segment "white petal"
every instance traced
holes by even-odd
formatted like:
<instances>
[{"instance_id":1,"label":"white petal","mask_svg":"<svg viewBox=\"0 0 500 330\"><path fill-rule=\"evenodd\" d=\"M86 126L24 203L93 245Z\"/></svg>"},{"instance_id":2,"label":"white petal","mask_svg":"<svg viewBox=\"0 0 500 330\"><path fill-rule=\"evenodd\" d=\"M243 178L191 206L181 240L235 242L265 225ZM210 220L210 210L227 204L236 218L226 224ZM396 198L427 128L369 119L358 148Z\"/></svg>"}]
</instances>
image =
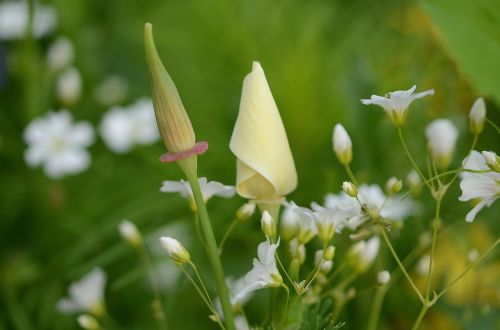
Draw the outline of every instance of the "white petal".
<instances>
[{"instance_id":1,"label":"white petal","mask_svg":"<svg viewBox=\"0 0 500 330\"><path fill-rule=\"evenodd\" d=\"M83 311L82 307L73 301L67 298L63 298L58 301L56 306L58 310L62 313L71 313L76 312Z\"/></svg>"}]
</instances>

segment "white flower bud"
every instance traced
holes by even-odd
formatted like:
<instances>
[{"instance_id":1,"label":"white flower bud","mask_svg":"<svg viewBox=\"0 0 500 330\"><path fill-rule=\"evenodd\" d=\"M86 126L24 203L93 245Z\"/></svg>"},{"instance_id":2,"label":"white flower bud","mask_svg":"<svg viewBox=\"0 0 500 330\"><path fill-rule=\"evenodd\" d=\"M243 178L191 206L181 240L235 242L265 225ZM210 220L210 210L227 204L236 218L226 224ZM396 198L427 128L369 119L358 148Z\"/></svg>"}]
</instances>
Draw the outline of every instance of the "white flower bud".
<instances>
[{"instance_id":1,"label":"white flower bud","mask_svg":"<svg viewBox=\"0 0 500 330\"><path fill-rule=\"evenodd\" d=\"M299 242L296 238L292 240L291 239L289 246L290 253L292 257L292 259L297 259L299 263L300 264L304 263L306 256L306 252L304 244L299 243Z\"/></svg>"},{"instance_id":2,"label":"white flower bud","mask_svg":"<svg viewBox=\"0 0 500 330\"><path fill-rule=\"evenodd\" d=\"M450 120L444 119L437 119L430 123L426 128L425 133L429 143L427 145L430 153L437 166L441 168L447 168L451 161L457 139L458 139L458 130Z\"/></svg>"},{"instance_id":3,"label":"white flower bud","mask_svg":"<svg viewBox=\"0 0 500 330\"><path fill-rule=\"evenodd\" d=\"M485 162L488 167L492 170L496 172L500 172L500 158L495 152L489 151L483 151L482 154Z\"/></svg>"},{"instance_id":4,"label":"white flower bud","mask_svg":"<svg viewBox=\"0 0 500 330\"><path fill-rule=\"evenodd\" d=\"M473 134L477 135L481 133L484 127L484 123L486 118L486 108L484 100L481 96L474 103L470 111L469 116L469 125L470 129Z\"/></svg>"},{"instance_id":5,"label":"white flower bud","mask_svg":"<svg viewBox=\"0 0 500 330\"><path fill-rule=\"evenodd\" d=\"M252 216L255 211L256 207L256 204L254 203L249 202L244 204L237 210L236 215L237 220L242 221L244 221L248 219Z\"/></svg>"},{"instance_id":6,"label":"white flower bud","mask_svg":"<svg viewBox=\"0 0 500 330\"><path fill-rule=\"evenodd\" d=\"M397 193L401 190L403 186L403 182L395 177L391 177L387 182L385 186L386 190L386 192L390 195L396 194Z\"/></svg>"},{"instance_id":7,"label":"white flower bud","mask_svg":"<svg viewBox=\"0 0 500 330\"><path fill-rule=\"evenodd\" d=\"M295 237L298 231L299 227L297 212L290 208L286 208L283 212L280 223L280 234L283 239L287 241Z\"/></svg>"},{"instance_id":8,"label":"white flower bud","mask_svg":"<svg viewBox=\"0 0 500 330\"><path fill-rule=\"evenodd\" d=\"M170 237L161 237L160 240L162 246L166 251L169 257L179 266L189 262L190 260L190 256L189 252L185 249L179 241Z\"/></svg>"},{"instance_id":9,"label":"white flower bud","mask_svg":"<svg viewBox=\"0 0 500 330\"><path fill-rule=\"evenodd\" d=\"M358 193L358 190L356 186L352 183L348 181L344 181L346 182L343 182L342 187L343 191L349 196L352 197L356 197Z\"/></svg>"},{"instance_id":10,"label":"white flower bud","mask_svg":"<svg viewBox=\"0 0 500 330\"><path fill-rule=\"evenodd\" d=\"M135 247L141 246L142 242L142 237L136 226L131 222L127 220L124 220L120 223L119 228L119 232L123 239L124 239L130 244Z\"/></svg>"},{"instance_id":11,"label":"white flower bud","mask_svg":"<svg viewBox=\"0 0 500 330\"><path fill-rule=\"evenodd\" d=\"M85 315L79 315L77 319L77 321L80 327L86 330L96 330L100 329L100 326L97 320L92 316L88 314L83 314Z\"/></svg>"},{"instance_id":12,"label":"white flower bud","mask_svg":"<svg viewBox=\"0 0 500 330\"><path fill-rule=\"evenodd\" d=\"M60 70L66 67L72 63L74 58L74 51L73 46L71 42L68 38L64 37L60 37L50 45L47 52L47 63L51 71L55 72Z\"/></svg>"},{"instance_id":13,"label":"white flower bud","mask_svg":"<svg viewBox=\"0 0 500 330\"><path fill-rule=\"evenodd\" d=\"M57 94L59 98L63 103L67 105L71 105L77 102L81 95L82 85L82 81L80 73L75 67L70 67L62 72L58 79L57 84Z\"/></svg>"},{"instance_id":14,"label":"white flower bud","mask_svg":"<svg viewBox=\"0 0 500 330\"><path fill-rule=\"evenodd\" d=\"M334 246L330 245L331 246L328 246L325 252L324 256L325 260L333 260L334 256L335 256L335 252L336 248Z\"/></svg>"},{"instance_id":15,"label":"white flower bud","mask_svg":"<svg viewBox=\"0 0 500 330\"><path fill-rule=\"evenodd\" d=\"M337 157L340 162L341 163L346 165L350 163L352 159L352 143L350 138L347 132L344 127L340 124L336 124L334 128L333 137L333 147Z\"/></svg>"},{"instance_id":16,"label":"white flower bud","mask_svg":"<svg viewBox=\"0 0 500 330\"><path fill-rule=\"evenodd\" d=\"M261 221L261 225L263 233L267 236L271 238L273 238L276 234L276 227L272 217L267 211L264 211L262 215Z\"/></svg>"},{"instance_id":17,"label":"white flower bud","mask_svg":"<svg viewBox=\"0 0 500 330\"><path fill-rule=\"evenodd\" d=\"M323 250L317 250L315 254L315 262L317 266L321 265L320 267L320 271L323 273L327 273L331 270L333 266L333 262L330 260L326 260L326 258L324 258Z\"/></svg>"},{"instance_id":18,"label":"white flower bud","mask_svg":"<svg viewBox=\"0 0 500 330\"><path fill-rule=\"evenodd\" d=\"M378 284L382 285L386 284L390 281L391 277L391 276L389 272L385 270L386 271L382 271L377 274L377 280Z\"/></svg>"},{"instance_id":19,"label":"white flower bud","mask_svg":"<svg viewBox=\"0 0 500 330\"><path fill-rule=\"evenodd\" d=\"M414 189L415 188L421 185L422 181L419 175L416 171L417 170L411 170L407 175L406 179L410 188Z\"/></svg>"}]
</instances>

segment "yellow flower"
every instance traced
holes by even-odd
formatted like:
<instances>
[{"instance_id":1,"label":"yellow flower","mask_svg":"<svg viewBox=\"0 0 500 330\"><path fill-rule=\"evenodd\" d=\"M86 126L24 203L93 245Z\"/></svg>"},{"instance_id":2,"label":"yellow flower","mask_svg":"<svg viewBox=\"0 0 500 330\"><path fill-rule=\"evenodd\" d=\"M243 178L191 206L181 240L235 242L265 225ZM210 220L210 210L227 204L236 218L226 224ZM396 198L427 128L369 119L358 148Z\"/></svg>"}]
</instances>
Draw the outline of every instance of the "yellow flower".
<instances>
[{"instance_id":1,"label":"yellow flower","mask_svg":"<svg viewBox=\"0 0 500 330\"><path fill-rule=\"evenodd\" d=\"M253 62L252 72L247 75L244 80L239 113L230 142L230 148L237 158L237 180L236 189L238 194L245 198L257 200L263 202L279 202L281 198L294 190L297 185L297 173L283 123L268 84L263 70L259 62Z\"/></svg>"}]
</instances>

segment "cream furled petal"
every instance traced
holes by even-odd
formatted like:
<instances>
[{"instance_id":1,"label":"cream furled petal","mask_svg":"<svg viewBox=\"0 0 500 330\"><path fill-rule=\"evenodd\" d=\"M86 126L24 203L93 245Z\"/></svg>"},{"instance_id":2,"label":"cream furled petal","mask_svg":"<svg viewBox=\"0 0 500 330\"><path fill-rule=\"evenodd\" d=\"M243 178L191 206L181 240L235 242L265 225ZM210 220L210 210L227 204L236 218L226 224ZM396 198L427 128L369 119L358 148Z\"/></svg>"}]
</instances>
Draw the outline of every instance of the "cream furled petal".
<instances>
[{"instance_id":1,"label":"cream furled petal","mask_svg":"<svg viewBox=\"0 0 500 330\"><path fill-rule=\"evenodd\" d=\"M251 73L246 76L244 80L239 113L230 142L230 148L237 158L237 181L236 190L241 196L246 198L267 201L277 199L293 191L297 185L297 175L293 158L281 118L264 73L260 63L254 61Z\"/></svg>"}]
</instances>

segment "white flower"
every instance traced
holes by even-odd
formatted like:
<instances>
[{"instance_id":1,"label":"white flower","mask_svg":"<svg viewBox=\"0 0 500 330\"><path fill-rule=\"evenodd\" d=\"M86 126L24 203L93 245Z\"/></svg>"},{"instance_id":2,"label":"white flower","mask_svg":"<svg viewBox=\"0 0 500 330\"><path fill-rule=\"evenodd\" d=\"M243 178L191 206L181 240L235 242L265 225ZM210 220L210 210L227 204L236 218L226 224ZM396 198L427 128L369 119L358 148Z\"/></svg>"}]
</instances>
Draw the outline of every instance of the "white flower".
<instances>
[{"instance_id":1,"label":"white flower","mask_svg":"<svg viewBox=\"0 0 500 330\"><path fill-rule=\"evenodd\" d=\"M344 127L340 124L336 124L334 128L333 135L333 147L339 161L343 164L349 164L352 159L352 143L350 138L347 132Z\"/></svg>"},{"instance_id":2,"label":"white flower","mask_svg":"<svg viewBox=\"0 0 500 330\"><path fill-rule=\"evenodd\" d=\"M296 222L298 225L297 234L297 238L300 244L305 244L310 241L313 237L317 235L318 231L317 230L315 216L314 212L307 208L298 206L293 202L285 203L287 212L289 212L287 217L294 217Z\"/></svg>"},{"instance_id":3,"label":"white flower","mask_svg":"<svg viewBox=\"0 0 500 330\"><path fill-rule=\"evenodd\" d=\"M386 112L389 116L394 124L398 126L403 125L406 119L407 111L410 104L415 100L424 97L428 95L433 95L434 91L433 89L418 93L413 94L416 88L416 84L413 87L406 91L399 91L389 92L385 97L374 95L372 95L370 99L362 99L361 102L366 105L375 104L383 107Z\"/></svg>"},{"instance_id":4,"label":"white flower","mask_svg":"<svg viewBox=\"0 0 500 330\"><path fill-rule=\"evenodd\" d=\"M330 241L334 234L335 233L340 233L347 224L347 220L354 215L353 213L348 211L342 210L338 208L325 208L316 203L312 203L311 207L315 212L315 219L318 235L318 236L322 241L326 242Z\"/></svg>"},{"instance_id":5,"label":"white flower","mask_svg":"<svg viewBox=\"0 0 500 330\"><path fill-rule=\"evenodd\" d=\"M71 114L64 110L57 112L49 112L45 117L34 119L26 128L24 132L24 139L29 146L25 154L25 159L28 165L32 167L43 165L45 174L52 178L59 178L67 174L72 174L84 171L90 165L90 154L84 149L93 143L94 139L93 128L89 123L85 122L73 124Z\"/></svg>"},{"instance_id":6,"label":"white flower","mask_svg":"<svg viewBox=\"0 0 500 330\"><path fill-rule=\"evenodd\" d=\"M68 291L69 295L69 298L64 298L58 301L57 306L58 310L63 313L83 312L87 312L97 316L102 316L105 310L104 303L104 292L106 281L106 275L102 269L98 267L96 267L77 282L71 284Z\"/></svg>"},{"instance_id":7,"label":"white flower","mask_svg":"<svg viewBox=\"0 0 500 330\"><path fill-rule=\"evenodd\" d=\"M426 254L420 258L416 265L416 270L419 276L427 276L429 271L430 266L430 262L431 258L429 254Z\"/></svg>"},{"instance_id":8,"label":"white flower","mask_svg":"<svg viewBox=\"0 0 500 330\"><path fill-rule=\"evenodd\" d=\"M439 167L446 168L449 164L452 158L458 136L458 130L450 120L444 119L437 119L427 125L425 133L428 141L427 145L433 159Z\"/></svg>"},{"instance_id":9,"label":"white flower","mask_svg":"<svg viewBox=\"0 0 500 330\"><path fill-rule=\"evenodd\" d=\"M29 14L27 1L8 1L0 4L0 40L11 40L24 38L28 27ZM40 38L52 32L57 24L57 15L55 10L52 6L35 4L34 3L34 9L33 26L32 33L35 38Z\"/></svg>"},{"instance_id":10,"label":"white flower","mask_svg":"<svg viewBox=\"0 0 500 330\"><path fill-rule=\"evenodd\" d=\"M122 237L133 246L138 246L143 243L142 242L142 237L135 224L127 220L123 220L119 225L119 232Z\"/></svg>"},{"instance_id":11,"label":"white flower","mask_svg":"<svg viewBox=\"0 0 500 330\"><path fill-rule=\"evenodd\" d=\"M387 284L390 281L391 277L390 273L386 270L384 271L382 271L377 274L377 282L381 285Z\"/></svg>"},{"instance_id":12,"label":"white flower","mask_svg":"<svg viewBox=\"0 0 500 330\"><path fill-rule=\"evenodd\" d=\"M492 170L496 172L500 172L500 158L495 152L491 151L483 151L482 154L483 157L486 165Z\"/></svg>"},{"instance_id":13,"label":"white flower","mask_svg":"<svg viewBox=\"0 0 500 330\"><path fill-rule=\"evenodd\" d=\"M296 259L300 262L298 263L301 264L305 261L306 257L306 254L305 245L299 242L297 238L293 238L289 243L289 251L292 258L292 259Z\"/></svg>"},{"instance_id":14,"label":"white flower","mask_svg":"<svg viewBox=\"0 0 500 330\"><path fill-rule=\"evenodd\" d=\"M141 98L131 105L127 107L113 107L104 115L99 128L100 133L108 147L112 150L118 153L123 153L127 152L137 144L144 145L151 144L159 140L160 136L158 130L154 113L152 101L147 98Z\"/></svg>"},{"instance_id":15,"label":"white flower","mask_svg":"<svg viewBox=\"0 0 500 330\"><path fill-rule=\"evenodd\" d=\"M325 260L324 256L323 255L323 250L321 249L322 250L317 250L315 254L315 264L320 267L320 270L321 272L326 274L327 273L332 269L333 265L333 261L329 260Z\"/></svg>"},{"instance_id":16,"label":"white flower","mask_svg":"<svg viewBox=\"0 0 500 330\"><path fill-rule=\"evenodd\" d=\"M463 194L459 197L459 201L467 201L475 199L479 199L479 203L466 215L466 221L471 223L481 209L486 206L488 207L492 205L494 201L500 197L500 173L492 172L486 164L484 159L478 151L473 150L471 154L463 161L463 168L465 169L481 171L489 171L484 173L475 173L465 172L461 174L461 181L460 186Z\"/></svg>"},{"instance_id":17,"label":"white flower","mask_svg":"<svg viewBox=\"0 0 500 330\"><path fill-rule=\"evenodd\" d=\"M236 218L240 221L244 221L248 219L252 216L255 211L256 207L256 204L251 202L248 202L244 204L237 210L236 214Z\"/></svg>"},{"instance_id":18,"label":"white flower","mask_svg":"<svg viewBox=\"0 0 500 330\"><path fill-rule=\"evenodd\" d=\"M247 75L244 80L239 112L231 138L230 149L237 158L237 181L236 188L239 195L245 198L268 202L281 202L282 197L295 190L297 183L297 173L284 126L263 70L259 62L253 62L252 72Z\"/></svg>"},{"instance_id":19,"label":"white flower","mask_svg":"<svg viewBox=\"0 0 500 330\"><path fill-rule=\"evenodd\" d=\"M253 264L253 268L244 278L245 286L231 301L239 301L245 297L251 292L257 290L268 287L279 287L284 283L276 265L275 252L279 245L279 241L275 244L271 244L268 237L265 242L260 243L258 247L258 259L254 259Z\"/></svg>"},{"instance_id":20,"label":"white flower","mask_svg":"<svg viewBox=\"0 0 500 330\"><path fill-rule=\"evenodd\" d=\"M272 217L269 213L268 211L264 211L262 215L261 222L261 227L264 234L269 237L274 237L276 233L276 228L275 223Z\"/></svg>"},{"instance_id":21,"label":"white flower","mask_svg":"<svg viewBox=\"0 0 500 330\"><path fill-rule=\"evenodd\" d=\"M379 238L376 235L367 241L360 241L353 245L350 249L348 253L353 261L356 268L359 272L363 272L367 270L371 265L374 261L379 252L380 242Z\"/></svg>"},{"instance_id":22,"label":"white flower","mask_svg":"<svg viewBox=\"0 0 500 330\"><path fill-rule=\"evenodd\" d=\"M86 330L96 330L100 329L100 327L99 323L93 316L88 314L83 314L85 315L80 315L77 317L77 321L80 327Z\"/></svg>"},{"instance_id":23,"label":"white flower","mask_svg":"<svg viewBox=\"0 0 500 330\"><path fill-rule=\"evenodd\" d=\"M283 239L287 241L292 239L297 233L299 226L299 215L295 212L293 208L287 206L282 213L280 224L280 234Z\"/></svg>"},{"instance_id":24,"label":"white flower","mask_svg":"<svg viewBox=\"0 0 500 330\"><path fill-rule=\"evenodd\" d=\"M471 249L467 255L467 258L469 262L473 262L477 260L478 259L480 255L478 250L476 249Z\"/></svg>"},{"instance_id":25,"label":"white flower","mask_svg":"<svg viewBox=\"0 0 500 330\"><path fill-rule=\"evenodd\" d=\"M128 82L123 78L119 76L113 75L106 78L103 82L98 85L94 91L94 96L97 101L102 105L108 106L120 103L127 95L129 88Z\"/></svg>"},{"instance_id":26,"label":"white flower","mask_svg":"<svg viewBox=\"0 0 500 330\"><path fill-rule=\"evenodd\" d=\"M483 98L479 97L474 103L470 111L469 116L469 126L472 133L477 135L481 133L484 127L484 123L486 118L486 106Z\"/></svg>"},{"instance_id":27,"label":"white flower","mask_svg":"<svg viewBox=\"0 0 500 330\"><path fill-rule=\"evenodd\" d=\"M214 181L208 182L206 177L202 177L198 179L203 199L206 202L214 196L217 196L225 198L230 198L234 196L235 192L235 188L232 186L224 185L218 182ZM192 191L189 182L182 180L178 181L163 181L160 191L168 193L173 192L177 192L183 197L189 200L191 204L191 206L195 211L194 204L194 199Z\"/></svg>"},{"instance_id":28,"label":"white flower","mask_svg":"<svg viewBox=\"0 0 500 330\"><path fill-rule=\"evenodd\" d=\"M66 37L58 37L49 47L47 53L47 63L49 67L53 72L58 71L68 66L73 62L74 56L74 50L72 42Z\"/></svg>"},{"instance_id":29,"label":"white flower","mask_svg":"<svg viewBox=\"0 0 500 330\"><path fill-rule=\"evenodd\" d=\"M75 67L69 67L62 72L57 81L57 93L58 97L63 103L67 105L71 105L75 103L80 99L82 88L82 81L80 73Z\"/></svg>"},{"instance_id":30,"label":"white flower","mask_svg":"<svg viewBox=\"0 0 500 330\"><path fill-rule=\"evenodd\" d=\"M160 238L160 242L162 246L167 253L170 258L178 265L184 264L190 261L190 255L189 253L180 242L173 238L164 236Z\"/></svg>"}]
</instances>

